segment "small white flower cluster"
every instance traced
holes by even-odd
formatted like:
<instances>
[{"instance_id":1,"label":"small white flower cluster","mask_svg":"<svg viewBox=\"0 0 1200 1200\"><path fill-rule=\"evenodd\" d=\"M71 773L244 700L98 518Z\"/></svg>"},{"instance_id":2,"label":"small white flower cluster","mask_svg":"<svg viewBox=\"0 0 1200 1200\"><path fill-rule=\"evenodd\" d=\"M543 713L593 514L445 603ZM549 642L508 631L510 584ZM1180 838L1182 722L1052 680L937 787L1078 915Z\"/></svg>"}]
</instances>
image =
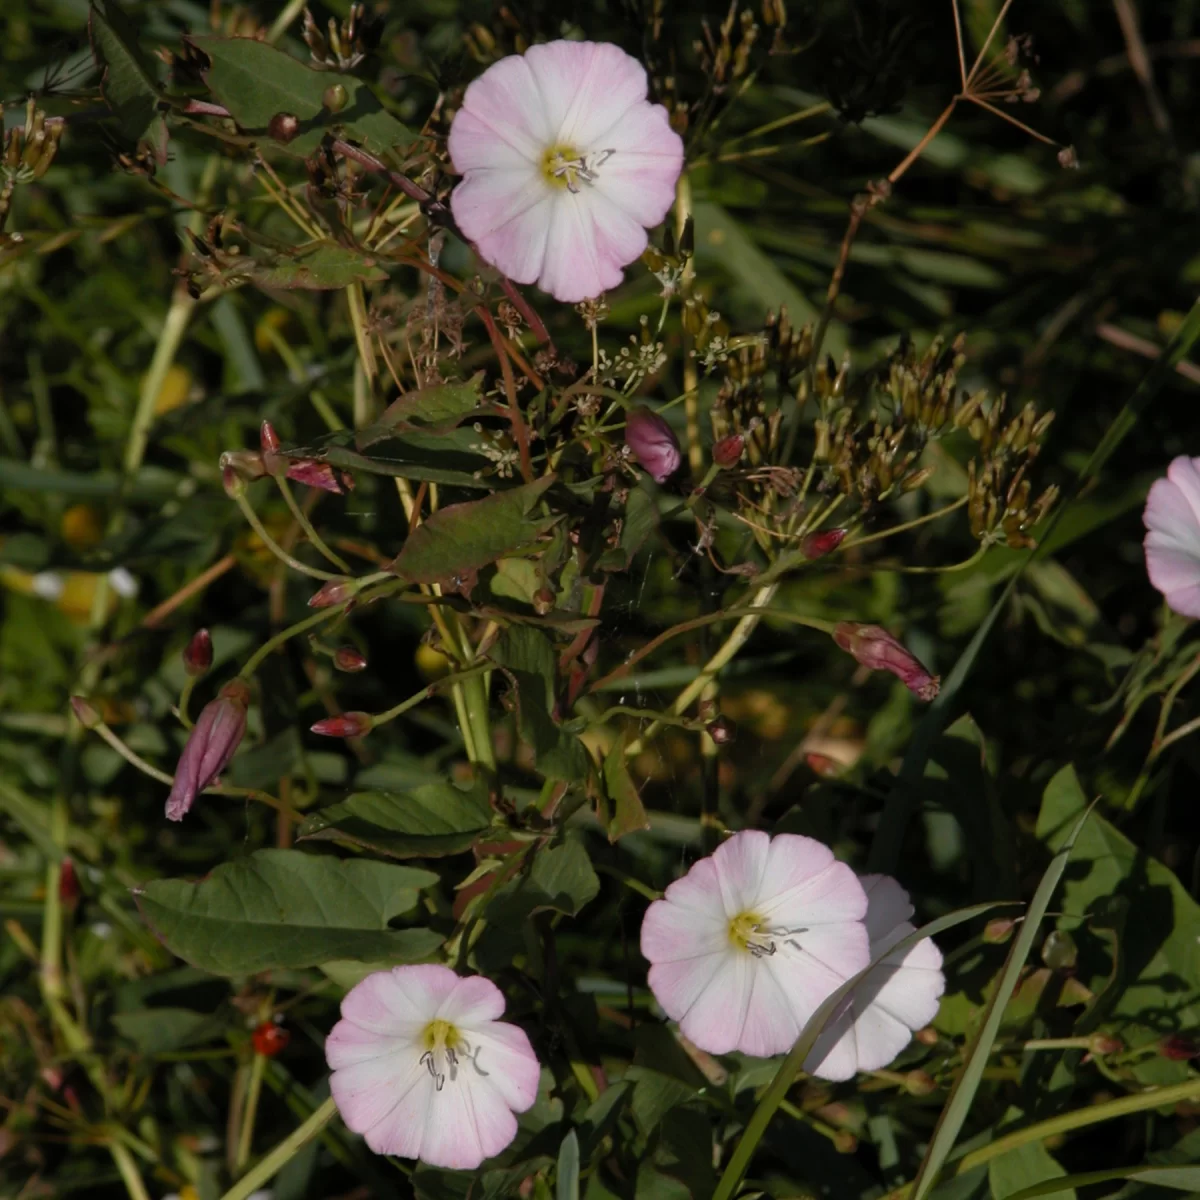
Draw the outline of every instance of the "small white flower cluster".
<instances>
[{"instance_id":1,"label":"small white flower cluster","mask_svg":"<svg viewBox=\"0 0 1200 1200\"><path fill-rule=\"evenodd\" d=\"M481 435L483 441L470 444L469 448L489 459L494 465L495 474L500 478L511 478L519 462L519 453L506 434L502 433L493 434L486 430L481 423L477 422L473 425L475 432ZM482 478L484 471L475 471L475 478Z\"/></svg>"},{"instance_id":2,"label":"small white flower cluster","mask_svg":"<svg viewBox=\"0 0 1200 1200\"><path fill-rule=\"evenodd\" d=\"M630 335L631 347L622 347L615 359L611 358L605 350L601 349L598 356L598 376L603 384L615 387L619 385L624 389L628 390L661 368L668 361L663 342L642 342L634 335Z\"/></svg>"}]
</instances>

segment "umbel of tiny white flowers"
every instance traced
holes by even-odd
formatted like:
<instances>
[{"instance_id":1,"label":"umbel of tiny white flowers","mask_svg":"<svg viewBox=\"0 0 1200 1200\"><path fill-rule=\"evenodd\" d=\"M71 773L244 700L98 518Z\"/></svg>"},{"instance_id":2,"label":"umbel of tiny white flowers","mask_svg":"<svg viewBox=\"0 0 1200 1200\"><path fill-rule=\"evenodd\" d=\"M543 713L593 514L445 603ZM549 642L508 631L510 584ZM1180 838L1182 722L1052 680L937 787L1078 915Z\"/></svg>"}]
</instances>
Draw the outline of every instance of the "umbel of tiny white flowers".
<instances>
[{"instance_id":1,"label":"umbel of tiny white flowers","mask_svg":"<svg viewBox=\"0 0 1200 1200\"><path fill-rule=\"evenodd\" d=\"M945 985L941 952L928 937L904 952L886 956L861 981L821 1032L803 1067L809 1073L831 1081L847 1080L860 1071L879 1070L893 1061L911 1041L913 1033L935 1018ZM865 921L870 941L871 962L876 962L891 948L916 930L910 920L914 910L908 895L896 880L884 875L868 875L860 878L869 902Z\"/></svg>"},{"instance_id":2,"label":"umbel of tiny white flowers","mask_svg":"<svg viewBox=\"0 0 1200 1200\"><path fill-rule=\"evenodd\" d=\"M396 967L367 976L346 995L341 1006L342 1018L327 1037L325 1048L332 1096L347 1127L363 1136L372 1151L420 1160L437 1167L472 1170L505 1148L518 1132L514 1113L529 1109L537 1096L540 1067L524 1031L499 1019L504 1010L504 996L494 984L481 976L461 977L445 966L428 964Z\"/></svg>"},{"instance_id":3,"label":"umbel of tiny white flowers","mask_svg":"<svg viewBox=\"0 0 1200 1200\"><path fill-rule=\"evenodd\" d=\"M764 1058L787 1051L825 998L870 963L865 892L851 868L835 860L827 846L804 836L745 831L735 834L666 889L663 898L649 905L641 931L641 949L651 964L647 981L662 1008L692 1043L717 1055L735 1050Z\"/></svg>"},{"instance_id":4,"label":"umbel of tiny white flowers","mask_svg":"<svg viewBox=\"0 0 1200 1200\"><path fill-rule=\"evenodd\" d=\"M455 222L484 260L518 283L535 283L560 301L577 302L597 296L622 282L624 266L638 258L647 246L646 228L659 224L669 210L683 162L683 142L670 127L665 108L648 102L646 72L637 61L613 44L561 40L532 46L525 54L502 58L469 86L451 127L447 145L456 170L464 177L450 198Z\"/></svg>"}]
</instances>

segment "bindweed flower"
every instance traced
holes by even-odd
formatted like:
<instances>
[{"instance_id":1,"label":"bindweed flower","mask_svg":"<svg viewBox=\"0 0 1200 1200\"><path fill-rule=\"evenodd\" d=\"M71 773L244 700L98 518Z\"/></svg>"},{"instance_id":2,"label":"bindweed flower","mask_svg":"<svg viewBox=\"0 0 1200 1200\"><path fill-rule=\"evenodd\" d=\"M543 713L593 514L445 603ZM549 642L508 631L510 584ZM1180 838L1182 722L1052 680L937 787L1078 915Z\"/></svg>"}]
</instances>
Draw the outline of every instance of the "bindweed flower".
<instances>
[{"instance_id":1,"label":"bindweed flower","mask_svg":"<svg viewBox=\"0 0 1200 1200\"><path fill-rule=\"evenodd\" d=\"M450 198L454 219L483 259L518 283L535 283L560 301L573 303L593 298L621 283L624 266L636 260L647 247L646 228L660 224L671 206L683 161L683 141L669 126L667 110L648 101L644 67L614 44L560 40L532 46L522 55L505 56L470 85L450 128L448 147L456 171L464 177Z\"/></svg>"},{"instance_id":2,"label":"bindweed flower","mask_svg":"<svg viewBox=\"0 0 1200 1200\"><path fill-rule=\"evenodd\" d=\"M928 937L902 954L889 956L876 966L845 1000L840 1011L825 1025L803 1067L817 1077L834 1081L848 1080L859 1071L877 1070L890 1064L910 1042L914 1031L927 1025L936 1015L945 984L941 953ZM914 912L907 893L892 877L871 874L860 879L869 901L865 920L873 962L916 929L909 919Z\"/></svg>"},{"instance_id":3,"label":"bindweed flower","mask_svg":"<svg viewBox=\"0 0 1200 1200\"><path fill-rule=\"evenodd\" d=\"M626 417L625 440L633 456L650 474L657 483L664 483L681 465L681 454L679 444L670 426L664 418L644 407L638 407L631 410Z\"/></svg>"},{"instance_id":4,"label":"bindweed flower","mask_svg":"<svg viewBox=\"0 0 1200 1200\"><path fill-rule=\"evenodd\" d=\"M840 622L835 628L833 636L838 646L850 654L861 664L872 670L886 670L899 678L912 693L922 700L931 701L937 696L940 688L940 678L930 674L917 658L889 633L879 626L850 622Z\"/></svg>"},{"instance_id":5,"label":"bindweed flower","mask_svg":"<svg viewBox=\"0 0 1200 1200\"><path fill-rule=\"evenodd\" d=\"M1144 543L1147 571L1152 585L1163 594L1169 607L1183 616L1200 619L1200 459L1180 455L1170 463L1166 477L1158 480L1150 488L1143 517L1147 532Z\"/></svg>"},{"instance_id":6,"label":"bindweed flower","mask_svg":"<svg viewBox=\"0 0 1200 1200\"><path fill-rule=\"evenodd\" d=\"M179 821L186 815L198 794L213 783L232 758L244 735L250 692L245 682L237 678L220 689L219 695L201 711L190 733L179 761L166 807L166 815L169 820Z\"/></svg>"},{"instance_id":7,"label":"bindweed flower","mask_svg":"<svg viewBox=\"0 0 1200 1200\"><path fill-rule=\"evenodd\" d=\"M798 835L744 831L734 835L667 888L663 898L649 905L641 931L641 950L650 963L649 984L660 1005L692 1043L713 1055L734 1051L765 1057L784 1052L794 1043L804 1025L829 994L870 962L867 931L862 921L867 909L867 898L854 872L818 841Z\"/></svg>"},{"instance_id":8,"label":"bindweed flower","mask_svg":"<svg viewBox=\"0 0 1200 1200\"><path fill-rule=\"evenodd\" d=\"M504 1010L504 995L484 977L461 977L447 967L433 964L401 966L367 976L344 997L340 1020L324 1043L332 1095L347 1127L363 1136L372 1151L419 1160L433 1166L471 1171L509 1145L518 1131L514 1113L529 1110L536 1098L541 1068L523 1030L499 1020Z\"/></svg>"}]
</instances>

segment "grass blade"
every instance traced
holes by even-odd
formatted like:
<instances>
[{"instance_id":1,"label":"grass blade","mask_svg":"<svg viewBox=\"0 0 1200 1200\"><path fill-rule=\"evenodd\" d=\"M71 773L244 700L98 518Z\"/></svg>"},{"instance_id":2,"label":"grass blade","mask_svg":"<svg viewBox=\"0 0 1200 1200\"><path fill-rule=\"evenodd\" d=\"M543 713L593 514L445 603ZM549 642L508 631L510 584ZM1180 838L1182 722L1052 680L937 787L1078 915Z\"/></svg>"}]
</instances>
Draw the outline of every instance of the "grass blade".
<instances>
[{"instance_id":1,"label":"grass blade","mask_svg":"<svg viewBox=\"0 0 1200 1200\"><path fill-rule=\"evenodd\" d=\"M1072 1189L1099 1183L1121 1180L1162 1187L1193 1193L1200 1191L1200 1167L1196 1166L1143 1166L1123 1167L1110 1170L1089 1172L1066 1176L1034 1185L1011 1194L1003 1200L1033 1200L1037 1197L1057 1195Z\"/></svg>"},{"instance_id":2,"label":"grass blade","mask_svg":"<svg viewBox=\"0 0 1200 1200\"><path fill-rule=\"evenodd\" d=\"M1068 838L1043 875L1008 957L998 985L986 1011L986 1015L936 1126L934 1134L912 1187L911 1200L920 1200L929 1193L952 1150L972 1105L998 1033L1006 1006L1019 980L1021 972L1033 946L1039 927L1065 869L1076 840L1091 812L1090 808L1077 821Z\"/></svg>"},{"instance_id":3,"label":"grass blade","mask_svg":"<svg viewBox=\"0 0 1200 1200\"><path fill-rule=\"evenodd\" d=\"M579 1200L580 1190L580 1151L577 1133L572 1128L561 1143L557 1161L556 1178L556 1200Z\"/></svg>"}]
</instances>

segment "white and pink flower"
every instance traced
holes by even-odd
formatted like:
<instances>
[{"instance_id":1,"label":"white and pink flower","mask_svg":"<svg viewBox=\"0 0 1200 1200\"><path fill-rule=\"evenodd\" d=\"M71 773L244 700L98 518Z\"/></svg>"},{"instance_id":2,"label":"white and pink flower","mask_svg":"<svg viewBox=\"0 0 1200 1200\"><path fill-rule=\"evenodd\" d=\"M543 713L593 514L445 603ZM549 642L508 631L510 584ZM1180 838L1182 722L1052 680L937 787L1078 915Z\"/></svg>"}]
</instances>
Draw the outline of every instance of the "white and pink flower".
<instances>
[{"instance_id":1,"label":"white and pink flower","mask_svg":"<svg viewBox=\"0 0 1200 1200\"><path fill-rule=\"evenodd\" d=\"M368 975L344 997L341 1008L342 1018L329 1034L325 1047L332 1095L347 1128L362 1135L373 1152L420 1160L435 1167L472 1170L510 1144L518 1132L514 1113L528 1110L537 1096L540 1067L524 1031L500 1020L505 1002L500 990L483 976L461 977L444 965L408 965Z\"/></svg>"},{"instance_id":2,"label":"white and pink flower","mask_svg":"<svg viewBox=\"0 0 1200 1200\"><path fill-rule=\"evenodd\" d=\"M831 1081L848 1080L860 1071L877 1070L890 1064L910 1042L914 1032L928 1024L936 1015L945 984L941 953L928 937L903 953L888 956L876 966L845 1000L839 1013L824 1027L803 1067L809 1073ZM870 941L870 960L874 962L916 929L910 920L914 911L907 893L892 877L870 874L860 879L869 901L865 921Z\"/></svg>"},{"instance_id":3,"label":"white and pink flower","mask_svg":"<svg viewBox=\"0 0 1200 1200\"><path fill-rule=\"evenodd\" d=\"M1200 620L1200 458L1178 456L1168 467L1166 478L1159 479L1151 486L1144 512L1144 521L1147 531L1144 546L1148 575L1153 586L1163 594L1171 610L1185 616Z\"/></svg>"},{"instance_id":4,"label":"white and pink flower","mask_svg":"<svg viewBox=\"0 0 1200 1200\"><path fill-rule=\"evenodd\" d=\"M641 931L641 949L650 963L649 984L661 1007L693 1044L713 1054L737 1051L766 1058L788 1050L823 1000L871 961L864 917L868 900L852 868L837 861L825 845L804 836L745 831L734 835L667 888L663 898L649 905Z\"/></svg>"},{"instance_id":5,"label":"white and pink flower","mask_svg":"<svg viewBox=\"0 0 1200 1200\"><path fill-rule=\"evenodd\" d=\"M683 142L670 127L665 108L648 102L646 72L637 61L613 44L561 40L532 46L523 54L502 58L469 86L449 133L449 153L463 179L450 197L455 222L483 259L518 283L535 283L560 301L577 302L597 296L622 282L624 266L638 258L647 246L646 228L660 224L671 206L683 161Z\"/></svg>"}]
</instances>

